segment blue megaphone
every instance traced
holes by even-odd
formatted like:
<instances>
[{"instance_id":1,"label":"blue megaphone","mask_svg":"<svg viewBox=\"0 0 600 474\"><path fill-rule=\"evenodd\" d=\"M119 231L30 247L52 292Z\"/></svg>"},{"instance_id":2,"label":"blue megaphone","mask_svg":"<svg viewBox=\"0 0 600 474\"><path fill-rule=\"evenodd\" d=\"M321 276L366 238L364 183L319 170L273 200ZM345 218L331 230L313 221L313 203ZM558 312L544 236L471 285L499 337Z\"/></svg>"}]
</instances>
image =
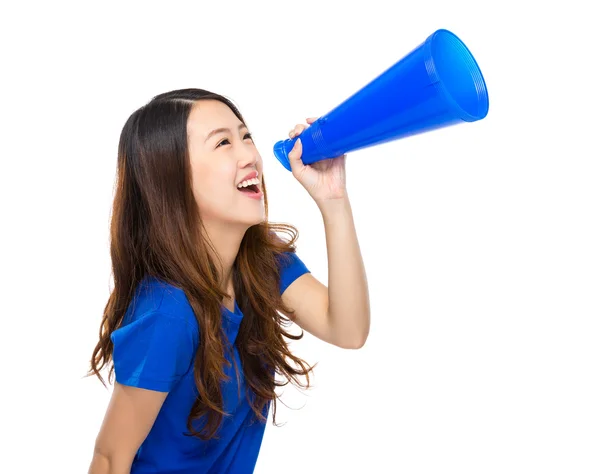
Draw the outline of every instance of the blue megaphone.
<instances>
[{"instance_id":1,"label":"blue megaphone","mask_svg":"<svg viewBox=\"0 0 600 474\"><path fill-rule=\"evenodd\" d=\"M436 30L421 44L391 67L335 108L314 122L297 137L280 141L275 144L273 150L276 157L287 170L291 171L288 155L298 137L303 144L302 160L305 165L353 151L460 123L479 121L487 115L489 107L488 92L483 76L474 58L466 46L456 35L445 29Z\"/></svg>"}]
</instances>

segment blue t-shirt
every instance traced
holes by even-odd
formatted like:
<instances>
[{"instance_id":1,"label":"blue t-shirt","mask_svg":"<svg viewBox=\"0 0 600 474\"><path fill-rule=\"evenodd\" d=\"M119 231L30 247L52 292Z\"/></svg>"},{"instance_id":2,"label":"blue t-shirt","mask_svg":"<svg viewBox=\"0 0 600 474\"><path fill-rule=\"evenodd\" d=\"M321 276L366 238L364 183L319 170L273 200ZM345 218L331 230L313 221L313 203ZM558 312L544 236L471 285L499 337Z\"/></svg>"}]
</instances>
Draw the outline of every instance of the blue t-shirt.
<instances>
[{"instance_id":1,"label":"blue t-shirt","mask_svg":"<svg viewBox=\"0 0 600 474\"><path fill-rule=\"evenodd\" d=\"M191 306L182 290L157 279L146 277L137 288L135 301L131 303L120 328L114 331L111 337L114 347L113 356L116 380L120 384L169 393L149 433L136 454L131 470L131 474L152 473L187 474L253 473L266 425L256 417L246 398L246 384L238 351L234 344L243 315L236 302L234 313L223 307L223 326L233 350L240 377L239 396L234 364L223 367L229 380L221 385L225 412L232 414L224 417L218 432L219 438L205 441L187 434L187 419L197 395L193 371L195 354L199 344L199 327ZM298 277L310 271L294 253L287 253L290 259L280 259L281 276L280 285L281 294ZM232 362L230 351L225 351L226 360ZM267 415L268 405L262 414Z\"/></svg>"}]
</instances>

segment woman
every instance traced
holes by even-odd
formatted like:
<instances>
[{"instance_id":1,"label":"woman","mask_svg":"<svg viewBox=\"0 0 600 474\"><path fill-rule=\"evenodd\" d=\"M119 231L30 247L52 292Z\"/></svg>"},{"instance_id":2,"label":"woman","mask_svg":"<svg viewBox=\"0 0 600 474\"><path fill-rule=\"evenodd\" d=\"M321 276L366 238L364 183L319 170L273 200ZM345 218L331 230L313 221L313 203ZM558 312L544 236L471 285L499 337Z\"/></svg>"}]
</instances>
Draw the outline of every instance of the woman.
<instances>
[{"instance_id":1,"label":"woman","mask_svg":"<svg viewBox=\"0 0 600 474\"><path fill-rule=\"evenodd\" d=\"M276 402L275 388L304 377L308 386L311 367L290 352L284 338L299 339L283 328L292 322L324 341L343 348L360 348L367 338L370 322L367 284L346 189L344 156L306 166L300 161L302 150L299 138L290 156L293 174L317 204L323 217L327 243L329 288L314 278L295 252L296 230L292 225L268 223L263 164L244 119L234 105L223 96L198 89L184 89L161 94L132 114L122 130L118 151L118 171L111 226L111 258L115 285L104 311L99 340L92 356L90 374L99 375L104 366L110 366L109 382L114 372L116 384L95 444L89 473L251 473L255 467L271 401ZM293 139L307 126L300 124L289 134ZM276 232L286 233L291 237L285 242ZM286 383L276 380L276 373L288 379Z\"/></svg>"}]
</instances>

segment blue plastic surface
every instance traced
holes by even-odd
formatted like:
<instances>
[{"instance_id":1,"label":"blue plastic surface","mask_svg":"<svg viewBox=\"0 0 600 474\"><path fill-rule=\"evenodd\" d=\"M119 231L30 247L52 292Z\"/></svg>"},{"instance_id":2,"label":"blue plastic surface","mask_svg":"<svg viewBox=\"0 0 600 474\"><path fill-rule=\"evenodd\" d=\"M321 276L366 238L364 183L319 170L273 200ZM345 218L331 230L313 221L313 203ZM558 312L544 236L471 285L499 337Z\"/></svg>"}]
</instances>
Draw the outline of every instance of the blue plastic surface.
<instances>
[{"instance_id":1,"label":"blue plastic surface","mask_svg":"<svg viewBox=\"0 0 600 474\"><path fill-rule=\"evenodd\" d=\"M303 146L302 160L305 165L353 151L460 123L477 121L486 117L489 107L488 91L482 73L474 58L466 46L456 35L445 29L441 29L434 32L420 45L364 87L305 129L299 136ZM287 170L291 171L288 156L297 138L278 141L272 148L276 157Z\"/></svg>"}]
</instances>

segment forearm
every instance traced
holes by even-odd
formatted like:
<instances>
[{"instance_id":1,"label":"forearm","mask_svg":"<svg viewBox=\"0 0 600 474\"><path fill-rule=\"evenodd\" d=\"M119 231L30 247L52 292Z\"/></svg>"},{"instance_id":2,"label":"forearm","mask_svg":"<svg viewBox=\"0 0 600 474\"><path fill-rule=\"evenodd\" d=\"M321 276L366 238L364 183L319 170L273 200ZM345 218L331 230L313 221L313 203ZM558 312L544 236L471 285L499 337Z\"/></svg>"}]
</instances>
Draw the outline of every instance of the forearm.
<instances>
[{"instance_id":1,"label":"forearm","mask_svg":"<svg viewBox=\"0 0 600 474\"><path fill-rule=\"evenodd\" d=\"M344 347L361 347L367 339L370 326L370 308L367 279L354 222L350 203L348 197L319 204L325 227L326 241L328 260L328 288L329 302L328 315L330 327L335 334L335 339L339 340Z\"/></svg>"}]
</instances>

